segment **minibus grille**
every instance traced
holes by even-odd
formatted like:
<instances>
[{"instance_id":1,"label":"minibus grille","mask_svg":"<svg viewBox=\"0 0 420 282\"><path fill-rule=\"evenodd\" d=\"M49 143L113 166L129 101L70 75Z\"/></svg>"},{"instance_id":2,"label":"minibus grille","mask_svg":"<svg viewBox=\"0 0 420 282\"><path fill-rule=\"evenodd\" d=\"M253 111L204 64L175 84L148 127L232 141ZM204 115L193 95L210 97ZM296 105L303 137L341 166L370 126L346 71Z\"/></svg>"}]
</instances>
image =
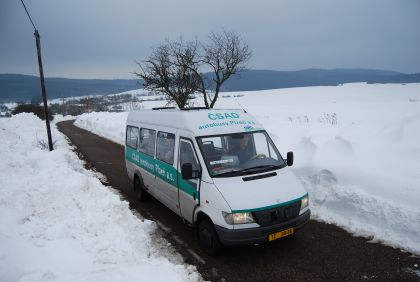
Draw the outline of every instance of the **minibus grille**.
<instances>
[{"instance_id":1,"label":"minibus grille","mask_svg":"<svg viewBox=\"0 0 420 282\"><path fill-rule=\"evenodd\" d=\"M278 224L290 220L299 216L301 201L298 201L291 204L283 206L276 208L260 211L254 212L253 213L254 218L257 223L262 226L268 226Z\"/></svg>"}]
</instances>

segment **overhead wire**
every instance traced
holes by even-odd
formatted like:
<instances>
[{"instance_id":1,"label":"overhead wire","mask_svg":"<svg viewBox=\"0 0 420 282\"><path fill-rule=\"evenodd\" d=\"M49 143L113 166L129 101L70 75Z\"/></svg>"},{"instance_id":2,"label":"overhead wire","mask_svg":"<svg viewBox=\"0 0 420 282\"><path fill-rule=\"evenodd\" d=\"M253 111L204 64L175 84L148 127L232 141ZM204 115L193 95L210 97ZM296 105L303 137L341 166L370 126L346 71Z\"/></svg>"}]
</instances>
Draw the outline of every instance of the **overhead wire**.
<instances>
[{"instance_id":1,"label":"overhead wire","mask_svg":"<svg viewBox=\"0 0 420 282\"><path fill-rule=\"evenodd\" d=\"M35 30L37 30L28 11L25 4L24 4L23 0L20 0L27 14L29 19Z\"/></svg>"}]
</instances>

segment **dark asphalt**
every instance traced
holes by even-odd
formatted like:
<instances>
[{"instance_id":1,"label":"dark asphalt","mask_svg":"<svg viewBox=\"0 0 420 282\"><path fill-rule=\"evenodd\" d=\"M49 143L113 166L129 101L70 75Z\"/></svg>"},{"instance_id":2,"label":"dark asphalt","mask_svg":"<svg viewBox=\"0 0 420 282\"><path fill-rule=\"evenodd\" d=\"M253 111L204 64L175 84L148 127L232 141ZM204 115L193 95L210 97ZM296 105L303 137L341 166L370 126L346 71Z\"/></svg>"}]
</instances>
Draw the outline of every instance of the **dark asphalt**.
<instances>
[{"instance_id":1,"label":"dark asphalt","mask_svg":"<svg viewBox=\"0 0 420 282\"><path fill-rule=\"evenodd\" d=\"M318 222L311 220L309 224L294 236L260 246L245 246L226 249L220 256L215 258L207 255L200 249L193 228L184 224L180 218L153 198L144 203L138 203L135 199L125 171L124 147L74 126L72 120L58 123L59 130L65 134L83 157L88 168L93 168L107 177L107 184L119 190L125 199L130 202L130 207L138 211L143 217L160 222L164 236L184 258L187 263L196 265L203 278L207 280L218 281L222 280L231 281L420 281L420 276L416 275L414 271L420 272L420 257L416 257L408 253L377 243L369 243L367 238L355 237L336 226Z\"/></svg>"}]
</instances>

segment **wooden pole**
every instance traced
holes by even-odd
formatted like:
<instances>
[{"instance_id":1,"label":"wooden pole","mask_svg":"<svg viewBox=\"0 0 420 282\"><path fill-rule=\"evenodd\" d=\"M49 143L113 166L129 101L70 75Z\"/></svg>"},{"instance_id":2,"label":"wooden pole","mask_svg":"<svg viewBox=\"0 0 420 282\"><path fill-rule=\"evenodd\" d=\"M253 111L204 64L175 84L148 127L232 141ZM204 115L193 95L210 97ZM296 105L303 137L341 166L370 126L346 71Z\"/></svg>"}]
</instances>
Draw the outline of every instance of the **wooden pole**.
<instances>
[{"instance_id":1,"label":"wooden pole","mask_svg":"<svg viewBox=\"0 0 420 282\"><path fill-rule=\"evenodd\" d=\"M44 109L46 124L48 139L49 151L53 151L53 146L51 134L50 124L49 119L48 108L46 92L44 76L42 63L41 54L40 36L37 29L36 28L34 34L36 41L37 52L40 78L42 91L42 95L44 107Z\"/></svg>"}]
</instances>

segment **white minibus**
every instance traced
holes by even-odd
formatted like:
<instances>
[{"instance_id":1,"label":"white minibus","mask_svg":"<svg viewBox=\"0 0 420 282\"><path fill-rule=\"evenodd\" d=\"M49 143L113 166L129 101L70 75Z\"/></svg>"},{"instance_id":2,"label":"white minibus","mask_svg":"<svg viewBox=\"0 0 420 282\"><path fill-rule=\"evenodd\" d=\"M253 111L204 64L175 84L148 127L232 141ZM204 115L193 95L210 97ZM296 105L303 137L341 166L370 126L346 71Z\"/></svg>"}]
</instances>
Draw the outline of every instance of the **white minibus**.
<instances>
[{"instance_id":1,"label":"white minibus","mask_svg":"<svg viewBox=\"0 0 420 282\"><path fill-rule=\"evenodd\" d=\"M225 245L256 244L272 241L293 234L310 220L310 210L308 206L308 194L288 166L293 165L293 152L288 152L285 160L263 127L255 118L243 110L190 108L182 110L171 108L157 108L152 110L130 111L127 120L125 155L127 172L139 201L143 200L150 194L186 221L196 227L199 242L209 254L215 254Z\"/></svg>"}]
</instances>

